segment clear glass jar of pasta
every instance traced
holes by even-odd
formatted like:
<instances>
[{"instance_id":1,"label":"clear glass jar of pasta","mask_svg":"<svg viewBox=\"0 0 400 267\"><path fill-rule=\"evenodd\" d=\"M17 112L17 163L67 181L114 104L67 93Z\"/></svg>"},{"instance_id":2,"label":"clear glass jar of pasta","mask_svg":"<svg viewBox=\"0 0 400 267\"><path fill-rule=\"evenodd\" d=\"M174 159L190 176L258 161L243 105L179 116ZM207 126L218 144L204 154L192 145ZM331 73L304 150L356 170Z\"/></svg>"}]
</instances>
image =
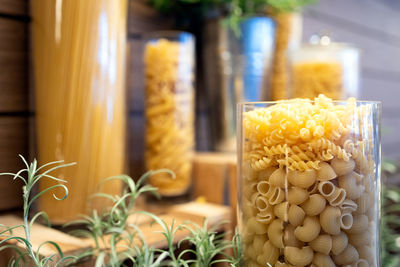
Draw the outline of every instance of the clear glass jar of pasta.
<instances>
[{"instance_id":1,"label":"clear glass jar of pasta","mask_svg":"<svg viewBox=\"0 0 400 267\"><path fill-rule=\"evenodd\" d=\"M194 147L194 37L191 33L173 31L150 33L145 48L144 60L145 70L145 89L146 99L145 103L146 131L145 162L147 171L165 168L169 169L175 173L175 177L162 173L153 175L148 182L159 189L159 193L163 196L177 196L185 194L191 185L192 162Z\"/></svg>"},{"instance_id":2,"label":"clear glass jar of pasta","mask_svg":"<svg viewBox=\"0 0 400 267\"><path fill-rule=\"evenodd\" d=\"M295 50L291 53L291 68L292 76L291 97L296 98L308 98L312 99L320 94L323 94L335 100L342 100L351 97L358 97L359 89L359 60L360 54L358 49L352 45L348 44L332 42L328 36L313 36L310 43L304 44L299 48Z\"/></svg>"},{"instance_id":3,"label":"clear glass jar of pasta","mask_svg":"<svg viewBox=\"0 0 400 267\"><path fill-rule=\"evenodd\" d=\"M297 99L274 102L243 103L238 106L239 125L238 129L239 213L239 227L242 239L244 266L314 266L319 267L342 266L379 266L380 156L380 103L356 101L352 98L344 102L337 102L321 95L312 101L307 99Z\"/></svg>"}]
</instances>

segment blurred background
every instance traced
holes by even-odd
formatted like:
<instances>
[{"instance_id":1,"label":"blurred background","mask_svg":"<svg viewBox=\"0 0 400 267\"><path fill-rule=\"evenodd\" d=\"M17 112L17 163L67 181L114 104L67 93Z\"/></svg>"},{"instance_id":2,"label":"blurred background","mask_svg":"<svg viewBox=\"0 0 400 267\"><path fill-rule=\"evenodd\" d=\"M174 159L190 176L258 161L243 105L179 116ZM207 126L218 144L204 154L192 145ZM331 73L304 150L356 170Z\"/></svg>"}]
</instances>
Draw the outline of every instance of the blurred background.
<instances>
[{"instance_id":1,"label":"blurred background","mask_svg":"<svg viewBox=\"0 0 400 267\"><path fill-rule=\"evenodd\" d=\"M77 1L0 0L0 171L16 171L22 167L18 154L44 161L63 159L83 162L89 166L87 173L72 172L66 175L74 177L93 177L92 188L99 179L117 172L126 172L133 177L138 177L147 169L167 167L180 174L179 183L172 185L162 177L154 177L153 184L165 188L165 196L176 196L194 186L194 196L204 196L209 189L215 175L222 177L215 190L205 197L208 201L229 205L236 202L231 190L234 179L227 179L227 169L216 168L209 162L217 162L226 167L235 161L235 104L240 101L259 101L284 99L292 97L315 97L321 92L339 101L353 96L358 99L382 101L382 141L384 180L391 194L385 195L386 204L395 206L390 209L390 215L398 216L400 192L395 185L400 183L397 167L400 157L400 17L400 2L396 0L318 0L279 1L275 0L234 1L224 0L145 0L81 2ZM20 185L0 178L0 210L5 211L21 208ZM397 218L387 225L385 235L391 251L386 266L399 266L395 236L400 224ZM177 101L164 110L161 105L163 95ZM157 144L158 135L166 137Z\"/></svg>"}]
</instances>

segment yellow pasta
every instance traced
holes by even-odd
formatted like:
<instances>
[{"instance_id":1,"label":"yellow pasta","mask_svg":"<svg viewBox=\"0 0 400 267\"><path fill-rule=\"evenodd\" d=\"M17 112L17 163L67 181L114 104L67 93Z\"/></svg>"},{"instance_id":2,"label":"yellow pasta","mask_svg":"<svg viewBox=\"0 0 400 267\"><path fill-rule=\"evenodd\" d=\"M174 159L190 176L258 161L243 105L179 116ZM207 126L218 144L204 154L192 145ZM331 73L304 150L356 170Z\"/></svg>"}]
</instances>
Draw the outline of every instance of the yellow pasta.
<instances>
[{"instance_id":1,"label":"yellow pasta","mask_svg":"<svg viewBox=\"0 0 400 267\"><path fill-rule=\"evenodd\" d=\"M308 246L302 248L292 247L288 246L284 248L284 255L288 262L294 265L305 266L311 263L313 259L314 254L311 248Z\"/></svg>"},{"instance_id":2,"label":"yellow pasta","mask_svg":"<svg viewBox=\"0 0 400 267\"><path fill-rule=\"evenodd\" d=\"M266 234L268 230L268 226L264 224L257 221L256 217L252 217L247 221L246 228L248 229L249 233L262 234Z\"/></svg>"},{"instance_id":3,"label":"yellow pasta","mask_svg":"<svg viewBox=\"0 0 400 267\"><path fill-rule=\"evenodd\" d=\"M332 248L332 237L329 235L325 234L321 234L316 238L310 242L309 241L309 246L316 252L322 253L328 256Z\"/></svg>"},{"instance_id":4,"label":"yellow pasta","mask_svg":"<svg viewBox=\"0 0 400 267\"><path fill-rule=\"evenodd\" d=\"M268 241L264 244L263 249L263 253L259 254L257 258L257 262L262 266L268 266L268 264L272 265L276 263L278 259L279 255L279 249L272 244L271 241Z\"/></svg>"},{"instance_id":5,"label":"yellow pasta","mask_svg":"<svg viewBox=\"0 0 400 267\"><path fill-rule=\"evenodd\" d=\"M301 226L299 226L296 228L294 233L297 239L304 242L309 242L315 239L320 233L321 228L318 217L311 217L307 216L304 220Z\"/></svg>"},{"instance_id":6,"label":"yellow pasta","mask_svg":"<svg viewBox=\"0 0 400 267\"><path fill-rule=\"evenodd\" d=\"M165 39L159 39L146 44L144 59L145 69L146 107L145 111L146 117L146 147L145 154L146 170L152 170L166 168L172 170L177 176L173 179L170 175L160 174L152 176L149 181L152 185L158 188L161 195L172 196L184 194L191 184L192 161L194 145L194 108L193 71L192 50L191 43L182 43ZM186 69L184 73L182 69L183 65Z\"/></svg>"},{"instance_id":7,"label":"yellow pasta","mask_svg":"<svg viewBox=\"0 0 400 267\"><path fill-rule=\"evenodd\" d=\"M70 0L68 1L31 1L32 31L33 80L35 84L37 144L38 159L41 164L58 160L68 162L77 162L77 166L55 170L54 176L68 180L69 197L62 201L56 201L51 193L44 194L40 199L40 209L46 212L52 222L58 224L73 220L92 209L104 209L110 204L102 198L93 199L88 206L88 198L98 191L98 185L105 178L124 173L125 154L126 108L125 86L126 30L127 0L110 1L104 0ZM102 192L113 195L121 193L122 182L114 180L101 188ZM39 191L56 184L51 179L40 179Z\"/></svg>"},{"instance_id":8,"label":"yellow pasta","mask_svg":"<svg viewBox=\"0 0 400 267\"><path fill-rule=\"evenodd\" d=\"M293 82L292 91L293 97L312 98L320 94L323 94L333 99L337 100L342 98L343 90L343 70L341 64L333 61L331 62L303 62L294 64L292 70Z\"/></svg>"},{"instance_id":9,"label":"yellow pasta","mask_svg":"<svg viewBox=\"0 0 400 267\"><path fill-rule=\"evenodd\" d=\"M330 256L323 254L319 253L315 253L317 254L314 254L314 258L312 264L313 262L313 266L320 267L336 267L335 263L333 261Z\"/></svg>"},{"instance_id":10,"label":"yellow pasta","mask_svg":"<svg viewBox=\"0 0 400 267\"><path fill-rule=\"evenodd\" d=\"M282 101L266 108L256 108L243 113L243 168L245 185L243 191L244 199L242 203L252 203L258 209L245 213L252 217L245 217L249 222L251 218L267 227L263 228L255 225L250 228L259 230L256 234L267 231L269 245L273 247L273 257L266 255L256 255L259 250L261 237L244 246L252 251L246 255L260 265L268 263L267 258L272 259L271 266L357 266L376 266L376 253L366 258L365 251L376 244L371 240L376 237L377 206L375 199L375 165L371 148L372 142L361 140L354 125L357 113L369 111L358 107L352 99L342 104L335 104L329 99L320 95L314 102L304 99L297 99ZM252 229L253 237L256 231ZM359 128L359 132L366 130Z\"/></svg>"},{"instance_id":11,"label":"yellow pasta","mask_svg":"<svg viewBox=\"0 0 400 267\"><path fill-rule=\"evenodd\" d=\"M323 197L319 194L312 194L307 201L302 204L301 203L301 207L308 216L314 216L318 215L325 209L326 205L326 201L324 197Z\"/></svg>"}]
</instances>

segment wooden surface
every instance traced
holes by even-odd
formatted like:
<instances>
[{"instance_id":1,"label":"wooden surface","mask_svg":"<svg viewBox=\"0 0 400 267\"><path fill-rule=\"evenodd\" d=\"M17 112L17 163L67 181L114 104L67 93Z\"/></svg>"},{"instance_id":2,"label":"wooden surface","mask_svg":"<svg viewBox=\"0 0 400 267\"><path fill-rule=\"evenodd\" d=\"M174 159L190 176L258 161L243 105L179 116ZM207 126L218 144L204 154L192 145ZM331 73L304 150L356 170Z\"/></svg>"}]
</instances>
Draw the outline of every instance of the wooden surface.
<instances>
[{"instance_id":1,"label":"wooden surface","mask_svg":"<svg viewBox=\"0 0 400 267\"><path fill-rule=\"evenodd\" d=\"M156 214L170 227L174 221L174 226L190 221L201 226L204 220L207 220L209 229L216 226L218 230L225 231L231 230L231 224L224 224L220 225L220 223L230 219L231 215L230 208L209 203L202 203L190 202L185 204L166 206L164 205L162 209L155 207L143 206L142 208L149 210ZM89 239L82 239L71 236L62 232L36 223L32 228L31 237L33 250L36 251L41 243L49 240L57 243L65 255L75 255L95 245L93 241ZM129 223L133 223L139 227L149 247L161 248L165 248L167 244L165 238L160 232L163 229L146 216L134 214L128 219ZM7 226L15 226L23 223L21 218L11 215L0 216L0 222ZM40 250L40 254L44 256L58 254L54 247L45 245ZM10 255L10 251L0 251L0 266L6 266ZM189 235L188 230L182 229L177 231L174 241L176 243ZM16 228L13 233L16 236L24 236L23 228ZM78 266L93 266L93 260ZM15 244L23 249L23 245ZM120 246L119 250L124 249ZM6 237L0 237L1 240Z\"/></svg>"},{"instance_id":2,"label":"wooden surface","mask_svg":"<svg viewBox=\"0 0 400 267\"><path fill-rule=\"evenodd\" d=\"M19 170L23 166L18 154L28 156L28 119L29 115L28 108L28 30L28 21L27 12L28 0L0 0L0 172L14 172ZM21 206L22 189L21 184L17 181L12 181L12 177L0 176L0 211L16 208Z\"/></svg>"},{"instance_id":3,"label":"wooden surface","mask_svg":"<svg viewBox=\"0 0 400 267\"><path fill-rule=\"evenodd\" d=\"M28 11L28 1L26 0L0 0L0 13L8 15L27 15Z\"/></svg>"}]
</instances>

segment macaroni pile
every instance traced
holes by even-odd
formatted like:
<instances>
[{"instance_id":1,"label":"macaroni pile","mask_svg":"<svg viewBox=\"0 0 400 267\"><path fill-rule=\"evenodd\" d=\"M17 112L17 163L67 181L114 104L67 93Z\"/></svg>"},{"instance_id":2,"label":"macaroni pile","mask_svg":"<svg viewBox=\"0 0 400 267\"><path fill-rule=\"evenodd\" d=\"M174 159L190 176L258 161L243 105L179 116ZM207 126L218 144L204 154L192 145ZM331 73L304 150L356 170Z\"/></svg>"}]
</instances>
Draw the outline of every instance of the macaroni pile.
<instances>
[{"instance_id":1,"label":"macaroni pile","mask_svg":"<svg viewBox=\"0 0 400 267\"><path fill-rule=\"evenodd\" d=\"M171 169L176 175L176 179L167 174L158 174L150 177L150 183L159 189L160 194L166 196L179 195L185 193L190 185L191 179L193 149L194 143L193 80L193 69L192 54L185 53L184 46L187 44L162 39L147 44L145 54L146 94L146 146L145 157L147 170L154 170L164 168Z\"/></svg>"},{"instance_id":2,"label":"macaroni pile","mask_svg":"<svg viewBox=\"0 0 400 267\"><path fill-rule=\"evenodd\" d=\"M343 72L342 67L339 63L331 62L311 62L309 63L298 63L293 66L292 74L293 76L293 82L292 89L294 98L313 98L321 94L336 100L341 100L343 93Z\"/></svg>"},{"instance_id":3,"label":"macaroni pile","mask_svg":"<svg viewBox=\"0 0 400 267\"><path fill-rule=\"evenodd\" d=\"M346 105L334 104L331 99L321 95L313 102L303 99L285 100L266 108L259 108L243 113L243 131L242 194L241 199L242 221L241 229L246 266L315 266L319 267L342 266L377 266L377 202L378 196L375 180L375 166L372 151L372 141L363 140L368 138L372 140L372 129L366 126L370 124L371 112L367 105L357 107L354 99L349 99Z\"/></svg>"}]
</instances>

